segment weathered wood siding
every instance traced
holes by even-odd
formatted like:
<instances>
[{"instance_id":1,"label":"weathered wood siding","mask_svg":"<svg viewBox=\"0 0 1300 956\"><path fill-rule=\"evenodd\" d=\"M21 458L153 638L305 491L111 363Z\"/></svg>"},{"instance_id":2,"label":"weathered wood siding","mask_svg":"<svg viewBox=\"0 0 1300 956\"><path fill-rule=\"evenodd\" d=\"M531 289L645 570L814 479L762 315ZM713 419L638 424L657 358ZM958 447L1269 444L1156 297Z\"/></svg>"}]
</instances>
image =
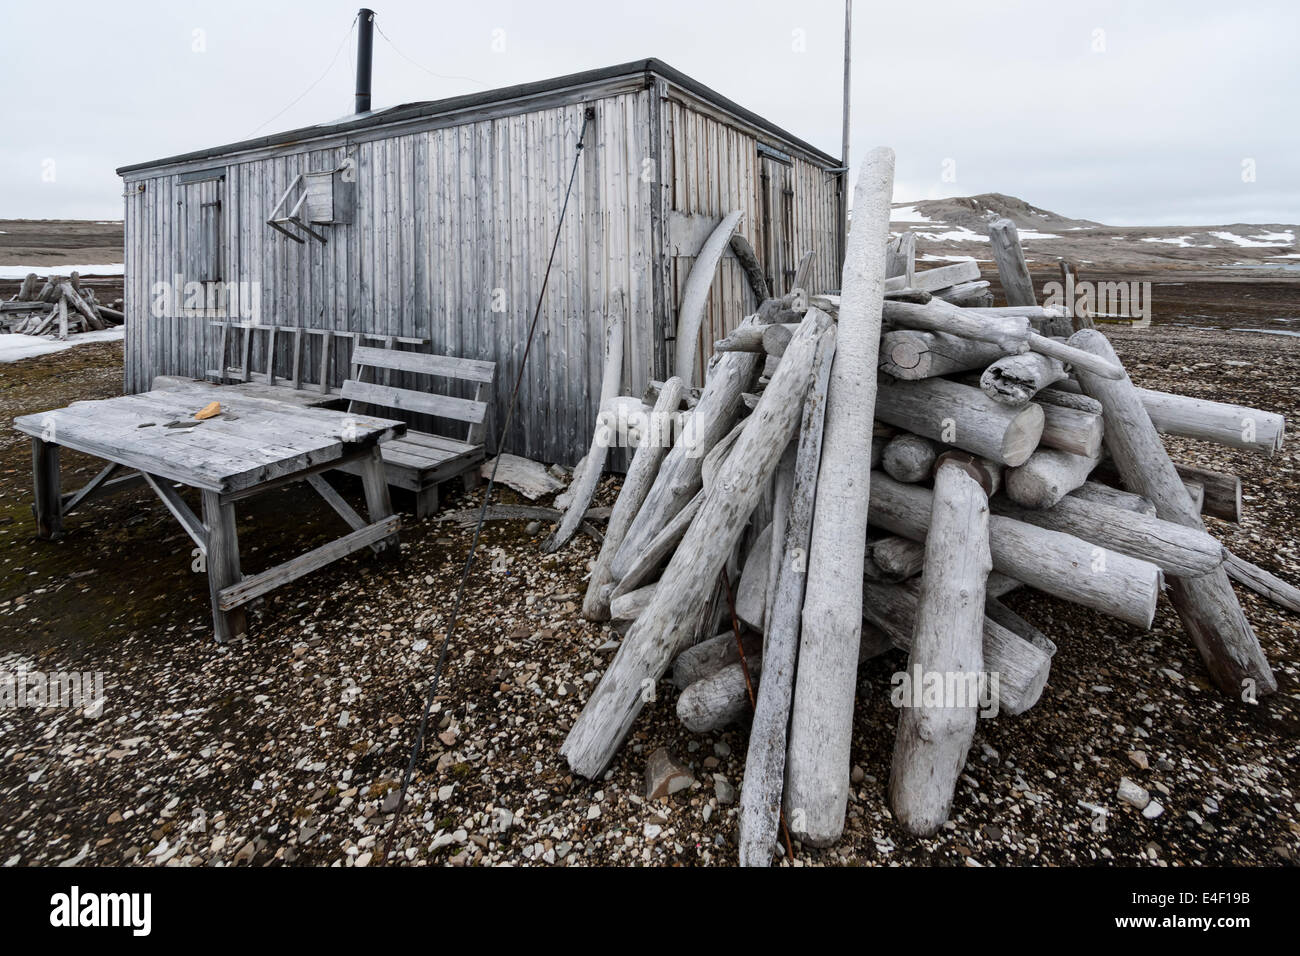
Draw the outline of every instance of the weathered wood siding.
<instances>
[{"instance_id":1,"label":"weathered wood siding","mask_svg":"<svg viewBox=\"0 0 1300 956\"><path fill-rule=\"evenodd\" d=\"M624 393L638 395L671 364L679 295L703 236L732 208L746 213L740 229L771 269L779 293L804 250L816 250L815 289L837 288L836 178L806 154L792 149L780 188L792 188L779 229L764 230L761 166L758 143L774 144L771 137L664 84L622 81L614 89L567 93L550 103L511 103L467 117L437 117L412 128L374 128L353 134L126 173L126 390L145 391L158 374L204 377L219 364L217 335L209 315L155 309L155 284L217 277L252 298L259 323L428 339L429 351L498 362L491 446L539 459L574 464L586 451L597 413L605 316L616 309L625 313ZM296 243L265 225L274 205L298 173L339 168L348 164L357 187L350 223L319 226L329 241ZM715 281L699 349L699 359L755 305L738 262L728 255ZM512 387L518 374L587 107L594 109L512 426L501 433ZM330 361L331 384L347 376L348 341L336 338ZM302 366L316 382L322 337L304 339ZM276 337L277 369L284 375L291 364L289 336ZM264 335L255 337L251 367L264 367ZM210 250L214 203L219 202L219 251ZM191 183L197 171L211 178Z\"/></svg>"},{"instance_id":2,"label":"weathered wood siding","mask_svg":"<svg viewBox=\"0 0 1300 956\"><path fill-rule=\"evenodd\" d=\"M815 253L812 285L816 291L838 289L838 180L835 175L767 135L677 91L667 90L663 97L664 153L670 287L669 329L676 328L676 308L699 247L713 225L736 208L744 214L738 231L751 243L766 271L775 295L788 293L796 267L807 250ZM708 309L697 348L700 380L714 341L725 336L756 304L739 263L730 253L722 260L711 290ZM760 150L760 143L782 152L786 159L773 158Z\"/></svg>"}]
</instances>

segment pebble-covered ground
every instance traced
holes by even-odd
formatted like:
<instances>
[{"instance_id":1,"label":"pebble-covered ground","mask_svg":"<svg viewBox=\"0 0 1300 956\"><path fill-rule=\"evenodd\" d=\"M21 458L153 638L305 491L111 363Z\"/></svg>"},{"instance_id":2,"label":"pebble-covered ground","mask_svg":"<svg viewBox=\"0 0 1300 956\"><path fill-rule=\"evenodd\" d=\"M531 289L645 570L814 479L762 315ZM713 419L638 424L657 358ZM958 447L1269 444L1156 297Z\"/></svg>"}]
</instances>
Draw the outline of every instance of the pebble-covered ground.
<instances>
[{"instance_id":1,"label":"pebble-covered ground","mask_svg":"<svg viewBox=\"0 0 1300 956\"><path fill-rule=\"evenodd\" d=\"M733 864L746 729L696 736L677 724L672 686L665 680L604 780L592 782L570 776L557 748L609 659L617 634L577 615L595 544L581 535L557 557L539 554L547 529L495 523L486 531L416 777L400 819L390 815L471 535L455 522L406 520L399 566L355 556L276 592L251 615L252 636L222 648L211 642L206 585L191 569L190 542L155 500L138 490L97 502L68 520L67 535L55 544L33 539L27 440L0 432L0 669L103 671L107 704L98 720L69 709L0 709L0 864L276 865ZM1200 660L1165 601L1150 633L1030 592L1008 601L1059 645L1048 688L1030 713L981 722L947 827L933 839L910 839L892 823L885 795L896 713L889 701L889 677L905 663L895 651L860 667L848 826L841 844L823 851L795 846L795 865L1294 864L1300 857L1300 783L1297 779L1300 619L1238 589L1277 675L1280 692L1252 706L1211 690ZM1300 342L1291 338L1158 328L1112 336L1139 384L1256 405L1300 422ZM1294 582L1300 581L1300 443L1291 442L1273 459L1177 441L1179 455L1243 475L1247 516L1241 527L1209 522L1233 550ZM121 346L88 346L0 369L0 418L120 392ZM246 570L255 570L319 542L332 525L308 495L286 490L261 500L240 521ZM666 747L694 777L690 786L662 800L645 799L647 756ZM65 456L66 489L94 473L91 459ZM596 503L611 504L617 484L607 478ZM476 504L479 492L450 500L450 510Z\"/></svg>"}]
</instances>

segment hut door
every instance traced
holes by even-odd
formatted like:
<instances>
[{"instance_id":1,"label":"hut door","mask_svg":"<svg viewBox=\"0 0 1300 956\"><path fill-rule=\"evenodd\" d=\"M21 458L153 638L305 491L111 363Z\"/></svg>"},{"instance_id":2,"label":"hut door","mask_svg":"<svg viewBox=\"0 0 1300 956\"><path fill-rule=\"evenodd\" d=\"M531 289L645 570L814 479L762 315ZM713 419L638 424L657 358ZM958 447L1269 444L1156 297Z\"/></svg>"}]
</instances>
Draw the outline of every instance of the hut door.
<instances>
[{"instance_id":1,"label":"hut door","mask_svg":"<svg viewBox=\"0 0 1300 956\"><path fill-rule=\"evenodd\" d=\"M768 281L774 295L781 296L789 291L794 277L797 261L793 244L793 220L794 198L792 164L787 156L760 147L760 204L762 219L761 225L764 265Z\"/></svg>"}]
</instances>

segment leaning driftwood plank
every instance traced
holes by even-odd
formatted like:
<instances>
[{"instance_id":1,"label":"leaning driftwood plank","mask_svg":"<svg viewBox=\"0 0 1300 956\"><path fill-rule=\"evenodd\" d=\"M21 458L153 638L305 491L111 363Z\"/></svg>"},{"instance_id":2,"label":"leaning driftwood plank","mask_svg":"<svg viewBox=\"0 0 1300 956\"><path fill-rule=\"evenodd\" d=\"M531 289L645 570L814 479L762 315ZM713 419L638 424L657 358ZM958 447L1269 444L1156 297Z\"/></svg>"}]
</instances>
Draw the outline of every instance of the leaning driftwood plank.
<instances>
[{"instance_id":1,"label":"leaning driftwood plank","mask_svg":"<svg viewBox=\"0 0 1300 956\"><path fill-rule=\"evenodd\" d=\"M672 377L662 385L651 413L649 433L642 436L611 514L599 555L593 568L584 601L583 614L589 621L607 620L609 609L607 586L613 584L611 569L612 562L630 526L646 497L672 440L665 424L676 414L681 401L683 386L680 378Z\"/></svg>"},{"instance_id":2,"label":"leaning driftwood plank","mask_svg":"<svg viewBox=\"0 0 1300 956\"><path fill-rule=\"evenodd\" d=\"M684 287L679 308L675 344L676 351L675 374L689 387L694 381L700 330L707 306L709 293L720 261L742 217L741 211L736 210L724 217L705 242L696 257Z\"/></svg>"},{"instance_id":3,"label":"leaning driftwood plank","mask_svg":"<svg viewBox=\"0 0 1300 956\"><path fill-rule=\"evenodd\" d=\"M974 736L979 704L978 683L986 680L982 643L985 585L990 568L987 491L967 472L953 463L944 463L936 471L930 530L926 543L925 566L908 664L914 682L923 683L931 675L938 675L946 689L960 687L963 693L936 705L904 699L896 735L889 789L891 806L902 827L914 835L932 835L946 822L959 776Z\"/></svg>"},{"instance_id":4,"label":"leaning driftwood plank","mask_svg":"<svg viewBox=\"0 0 1300 956\"><path fill-rule=\"evenodd\" d=\"M1037 304L1032 282L1016 227L1012 219L1000 218L990 223L989 230L990 243L1007 304L1011 306L1033 306Z\"/></svg>"},{"instance_id":5,"label":"leaning driftwood plank","mask_svg":"<svg viewBox=\"0 0 1300 956\"><path fill-rule=\"evenodd\" d=\"M1048 679L1054 646L1046 647L1027 640L989 616L987 603L982 624L984 665L986 672L999 674L997 698L1000 711L1013 715L1025 712L1037 702ZM864 581L864 619L890 637L894 647L910 652L919 596L917 581L895 584ZM996 571L989 579L997 578ZM986 593L994 593L991 587Z\"/></svg>"},{"instance_id":6,"label":"leaning driftwood plank","mask_svg":"<svg viewBox=\"0 0 1300 956\"><path fill-rule=\"evenodd\" d=\"M814 365L812 381L803 405L799 437L795 453L788 511L780 540L773 540L775 579L763 656L766 674L758 689L740 798L739 857L741 866L765 866L769 863L778 828L785 771L788 730L806 582L807 559L822 450L825 409L837 334L833 328L822 338Z\"/></svg>"},{"instance_id":7,"label":"leaning driftwood plank","mask_svg":"<svg viewBox=\"0 0 1300 956\"><path fill-rule=\"evenodd\" d=\"M905 288L912 288L915 271L915 256L916 234L909 231L891 239L887 245L886 258L886 278L903 277Z\"/></svg>"},{"instance_id":8,"label":"leaning driftwood plank","mask_svg":"<svg viewBox=\"0 0 1300 956\"><path fill-rule=\"evenodd\" d=\"M1197 577L1171 577L1170 598L1218 686L1234 698L1246 691L1261 695L1276 691L1276 682L1260 645L1232 590L1226 571L1222 567ZM1079 369L1075 371L1085 393L1103 402L1106 425L1106 446L1127 488L1153 501L1159 517L1202 531L1204 527L1131 380L1111 381ZM1082 330L1069 341L1108 360L1115 360L1115 353L1105 336L1094 330Z\"/></svg>"},{"instance_id":9,"label":"leaning driftwood plank","mask_svg":"<svg viewBox=\"0 0 1300 956\"><path fill-rule=\"evenodd\" d=\"M850 231L844 264L836 350L831 370L802 622L802 634L789 740L785 808L791 831L804 841L817 846L834 841L842 831L847 802L856 662L861 634L861 591L871 473L862 471L861 462L868 452L877 395L877 369L885 277L884 247L887 241L894 166L893 150L878 147L867 155L855 189L854 228Z\"/></svg>"},{"instance_id":10,"label":"leaning driftwood plank","mask_svg":"<svg viewBox=\"0 0 1300 956\"><path fill-rule=\"evenodd\" d=\"M580 475L575 473L570 490L572 496L556 531L543 542L541 549L543 553L552 553L562 547L572 538L591 500L603 471L608 452L610 427L613 423L606 421L603 430L598 423ZM607 320L599 413L609 417L608 408L621 391L622 381L624 326L622 313L619 309Z\"/></svg>"},{"instance_id":11,"label":"leaning driftwood plank","mask_svg":"<svg viewBox=\"0 0 1300 956\"><path fill-rule=\"evenodd\" d=\"M750 353L734 352L715 356L698 401L687 422L683 433L665 457L643 502L632 522L610 565L611 581L618 582L626 574L639 555L677 513L691 500L702 485L701 472L704 458L731 429L739 412L742 394L749 390L759 366L759 357Z\"/></svg>"},{"instance_id":12,"label":"leaning driftwood plank","mask_svg":"<svg viewBox=\"0 0 1300 956\"><path fill-rule=\"evenodd\" d=\"M881 381L875 415L884 422L942 443L952 445L1001 463L1013 466L1022 464L1039 444L1044 424L1044 412L1036 403L1013 409L992 400L980 390L945 379L928 378L920 381Z\"/></svg>"},{"instance_id":13,"label":"leaning driftwood plank","mask_svg":"<svg viewBox=\"0 0 1300 956\"><path fill-rule=\"evenodd\" d=\"M1151 626L1162 579L1161 570L1152 563L1135 559L1076 537L996 515L990 521L990 538L994 569L1036 589L1103 612L1147 630ZM932 493L923 487L895 482L882 472L872 474L871 524L918 541L926 540Z\"/></svg>"},{"instance_id":14,"label":"leaning driftwood plank","mask_svg":"<svg viewBox=\"0 0 1300 956\"><path fill-rule=\"evenodd\" d=\"M704 500L706 492L702 489L681 511L677 513L638 555L626 574L616 582L606 586L604 597L606 603L638 587L651 578L653 574L671 555L687 532Z\"/></svg>"},{"instance_id":15,"label":"leaning driftwood plank","mask_svg":"<svg viewBox=\"0 0 1300 956\"><path fill-rule=\"evenodd\" d=\"M716 582L795 427L802 398L808 386L818 339L831 322L828 316L811 310L726 463L660 580L660 585L651 603L631 627L609 667L572 726L560 751L574 772L592 779L605 770L644 704L644 689L659 679L669 663L693 635Z\"/></svg>"},{"instance_id":16,"label":"leaning driftwood plank","mask_svg":"<svg viewBox=\"0 0 1300 956\"><path fill-rule=\"evenodd\" d=\"M760 304L771 297L772 293L760 261L748 239L742 233L734 233L729 242L731 250L741 265L756 302Z\"/></svg>"}]
</instances>

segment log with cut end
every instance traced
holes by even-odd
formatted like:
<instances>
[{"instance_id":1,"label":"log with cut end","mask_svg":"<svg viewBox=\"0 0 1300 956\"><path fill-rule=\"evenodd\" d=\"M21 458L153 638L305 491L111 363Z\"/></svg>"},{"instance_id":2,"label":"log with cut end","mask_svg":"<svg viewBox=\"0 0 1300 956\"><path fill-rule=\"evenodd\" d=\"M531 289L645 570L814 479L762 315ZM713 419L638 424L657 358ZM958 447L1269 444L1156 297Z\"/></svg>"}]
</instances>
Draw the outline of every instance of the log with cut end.
<instances>
[{"instance_id":1,"label":"log with cut end","mask_svg":"<svg viewBox=\"0 0 1300 956\"><path fill-rule=\"evenodd\" d=\"M811 845L827 845L842 833L847 805L853 708L861 630L861 586L865 555L868 499L872 474L861 469L871 441L877 394L877 370L885 277L884 249L887 243L895 155L887 148L876 148L866 155L855 190L853 228L849 233L843 271L836 346L826 406L822 456L817 484L798 665L790 728L784 801L792 835Z\"/></svg>"},{"instance_id":2,"label":"log with cut end","mask_svg":"<svg viewBox=\"0 0 1300 956\"><path fill-rule=\"evenodd\" d=\"M1039 402L1035 402L1044 412L1044 425L1040 445L1089 458L1096 458L1101 454L1104 436L1104 419L1100 411L1094 412Z\"/></svg>"},{"instance_id":3,"label":"log with cut end","mask_svg":"<svg viewBox=\"0 0 1300 956\"><path fill-rule=\"evenodd\" d=\"M784 473L790 455L783 458L778 489L788 484L790 497L785 509L784 533L773 541L772 586L763 658L766 679L759 685L747 753L739 812L739 859L742 866L767 866L776 836L783 792L789 725L813 516L822 449L825 408L836 341L835 328L822 337L814 364L811 384L803 404L798 440L788 478Z\"/></svg>"},{"instance_id":4,"label":"log with cut end","mask_svg":"<svg viewBox=\"0 0 1300 956\"><path fill-rule=\"evenodd\" d=\"M924 566L925 547L922 543L896 535L889 535L868 543L869 560L865 570L869 577L887 583L898 583L920 574Z\"/></svg>"},{"instance_id":5,"label":"log with cut end","mask_svg":"<svg viewBox=\"0 0 1300 956\"><path fill-rule=\"evenodd\" d=\"M740 659L740 651L733 631L729 629L711 638L698 642L680 653L674 661L672 679L674 686L681 691ZM758 635L746 632L742 636L742 644L746 658L762 656L762 640Z\"/></svg>"},{"instance_id":6,"label":"log with cut end","mask_svg":"<svg viewBox=\"0 0 1300 956\"><path fill-rule=\"evenodd\" d=\"M1276 691L1276 682L1260 645L1234 594L1225 569L1221 568L1195 577L1171 577L1169 595L1185 627L1200 652L1217 686L1235 698L1245 691L1261 696ZM1084 392L1102 402L1106 423L1106 447L1127 489L1148 498L1155 506L1159 517L1203 532L1204 524L1196 511L1134 384L1126 377L1117 383L1078 368L1076 374ZM1116 354L1104 335L1094 330L1082 330L1069 340L1078 348L1089 350L1104 359L1114 360Z\"/></svg>"},{"instance_id":7,"label":"log with cut end","mask_svg":"<svg viewBox=\"0 0 1300 956\"><path fill-rule=\"evenodd\" d=\"M1007 470L1005 474L1006 495L1014 502L1027 508L1050 508L1071 492L1082 486L1098 463L1098 458L1078 455L1054 449L1039 449L1034 452L1024 464Z\"/></svg>"},{"instance_id":8,"label":"log with cut end","mask_svg":"<svg viewBox=\"0 0 1300 956\"><path fill-rule=\"evenodd\" d=\"M903 433L889 440L882 454L881 466L887 474L899 481L911 483L923 481L929 478L940 449L938 443L922 436L908 433Z\"/></svg>"},{"instance_id":9,"label":"log with cut end","mask_svg":"<svg viewBox=\"0 0 1300 956\"><path fill-rule=\"evenodd\" d=\"M998 462L1012 466L1022 464L1039 444L1044 425L1044 414L1040 406L1031 403L1020 409L1013 409L992 400L980 390L944 379L931 378L917 381L881 381L875 415L884 422L937 441L952 445Z\"/></svg>"},{"instance_id":10,"label":"log with cut end","mask_svg":"<svg viewBox=\"0 0 1300 956\"><path fill-rule=\"evenodd\" d=\"M832 322L824 313L811 309L717 479L661 578L654 597L629 630L610 665L568 733L561 750L574 772L593 779L605 770L645 702L646 688L652 688L668 665L694 635L716 583L796 426L803 397L809 383L818 340Z\"/></svg>"},{"instance_id":11,"label":"log with cut end","mask_svg":"<svg viewBox=\"0 0 1300 956\"><path fill-rule=\"evenodd\" d=\"M913 380L941 376L986 367L1004 354L996 345L944 333L899 329L884 334L881 341L880 370L898 379Z\"/></svg>"},{"instance_id":12,"label":"log with cut end","mask_svg":"<svg viewBox=\"0 0 1300 956\"><path fill-rule=\"evenodd\" d=\"M989 365L981 376L980 386L983 391L995 400L1013 407L1022 406L1030 401L1041 389L1064 378L1066 374L1063 364L1059 360L1034 352L1027 352L1019 355L1002 357Z\"/></svg>"},{"instance_id":13,"label":"log with cut end","mask_svg":"<svg viewBox=\"0 0 1300 956\"><path fill-rule=\"evenodd\" d=\"M666 562L685 535L704 500L705 493L702 489L669 522L649 543L643 551L638 554L625 575L615 583L608 585L603 597L606 605L613 599L628 593L649 581L659 567Z\"/></svg>"},{"instance_id":14,"label":"log with cut end","mask_svg":"<svg viewBox=\"0 0 1300 956\"><path fill-rule=\"evenodd\" d=\"M1224 555L1221 543L1204 531L1110 504L1069 495L1054 505L1045 509L1021 507L999 498L992 499L993 513L1068 534L1126 555L1153 563L1171 575L1197 575L1213 571L1223 563Z\"/></svg>"},{"instance_id":15,"label":"log with cut end","mask_svg":"<svg viewBox=\"0 0 1300 956\"><path fill-rule=\"evenodd\" d=\"M990 521L990 543L994 569L1030 587L1052 595L1099 611L1148 630L1153 620L1163 574L1153 563L1130 557L1070 535L996 515ZM932 494L927 488L895 482L882 472L872 474L871 524L920 542L926 539Z\"/></svg>"},{"instance_id":16,"label":"log with cut end","mask_svg":"<svg viewBox=\"0 0 1300 956\"><path fill-rule=\"evenodd\" d=\"M744 665L740 662L729 663L714 673L688 686L679 696L676 707L678 718L687 729L696 733L709 733L740 721L750 712L749 687L751 683L757 689L762 668L761 655L747 655L745 663L748 667L750 683L746 682Z\"/></svg>"},{"instance_id":17,"label":"log with cut end","mask_svg":"<svg viewBox=\"0 0 1300 956\"><path fill-rule=\"evenodd\" d=\"M611 569L613 559L653 483L659 467L668 451L671 438L667 431L656 425L650 429L651 434L642 436L615 503L584 599L583 614L588 620L598 621L608 619L609 609L606 587L613 584ZM651 423L667 422L678 411L684 386L680 378L673 377L663 384L655 402Z\"/></svg>"},{"instance_id":18,"label":"log with cut end","mask_svg":"<svg viewBox=\"0 0 1300 956\"><path fill-rule=\"evenodd\" d=\"M956 785L973 738L981 701L980 683L987 680L983 655L984 587L990 568L988 501L983 487L962 468L947 462L936 471L925 565L907 669L913 680L938 680L944 691L939 702L904 694L896 734L889 789L891 806L902 827L916 836L936 833L947 819Z\"/></svg>"},{"instance_id":19,"label":"log with cut end","mask_svg":"<svg viewBox=\"0 0 1300 956\"><path fill-rule=\"evenodd\" d=\"M610 604L610 619L616 621L633 621L642 613L649 604L656 591L657 583L653 583L625 594L612 597Z\"/></svg>"},{"instance_id":20,"label":"log with cut end","mask_svg":"<svg viewBox=\"0 0 1300 956\"><path fill-rule=\"evenodd\" d=\"M1026 639L990 617L987 599L982 624L982 646L985 673L998 675L997 698L999 711L1015 716L1025 712L1037 702L1049 677L1054 644L1039 645ZM898 585L869 581L864 582L864 620L890 637L894 647L907 652L911 650L920 587L915 580Z\"/></svg>"}]
</instances>

